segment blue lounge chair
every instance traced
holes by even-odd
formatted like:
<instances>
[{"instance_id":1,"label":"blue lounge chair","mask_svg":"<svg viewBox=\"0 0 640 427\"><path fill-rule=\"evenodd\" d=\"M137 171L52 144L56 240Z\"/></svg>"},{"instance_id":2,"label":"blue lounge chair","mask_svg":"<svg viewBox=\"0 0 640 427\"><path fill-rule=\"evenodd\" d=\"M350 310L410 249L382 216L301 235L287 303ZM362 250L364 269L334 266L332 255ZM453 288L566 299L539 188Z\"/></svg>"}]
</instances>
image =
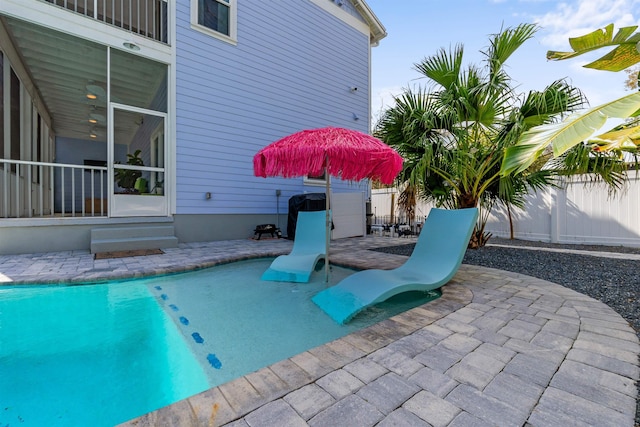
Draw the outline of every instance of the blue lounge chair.
<instances>
[{"instance_id":1,"label":"blue lounge chair","mask_svg":"<svg viewBox=\"0 0 640 427\"><path fill-rule=\"evenodd\" d=\"M433 208L430 212L412 253L408 260L400 267L390 270L371 269L358 272L344 279L336 285L317 293L311 300L338 323L344 324L359 312L367 307L383 301L399 293L410 291L427 291L439 288L452 278L460 266L478 216L477 208L454 210L446 210Z\"/></svg>"},{"instance_id":2,"label":"blue lounge chair","mask_svg":"<svg viewBox=\"0 0 640 427\"><path fill-rule=\"evenodd\" d=\"M276 258L262 276L261 279L271 281L304 282L308 282L311 274L320 260L326 259L326 213L324 210L311 212L303 211L299 212L297 217L295 238L292 250L289 255L283 255Z\"/></svg>"}]
</instances>

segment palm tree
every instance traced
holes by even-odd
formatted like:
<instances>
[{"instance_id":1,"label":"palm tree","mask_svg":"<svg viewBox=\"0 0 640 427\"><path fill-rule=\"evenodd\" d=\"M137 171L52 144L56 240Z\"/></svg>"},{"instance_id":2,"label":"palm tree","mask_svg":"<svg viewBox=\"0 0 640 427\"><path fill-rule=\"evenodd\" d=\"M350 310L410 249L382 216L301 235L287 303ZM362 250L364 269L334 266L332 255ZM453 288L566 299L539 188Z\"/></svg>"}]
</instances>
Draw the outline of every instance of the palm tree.
<instances>
[{"instance_id":1,"label":"palm tree","mask_svg":"<svg viewBox=\"0 0 640 427\"><path fill-rule=\"evenodd\" d=\"M494 203L499 200L509 205L522 206L525 194L531 189L537 189L553 184L554 171L532 164L517 173L500 174L505 150L515 144L523 132L534 126L550 122L565 113L581 107L585 101L580 91L563 81L554 82L542 91L532 91L525 95L516 92L503 65L514 52L535 34L537 27L531 24L522 24L516 27L505 29L491 37L489 46L484 52L485 60L481 66L462 67L464 48L460 44L449 50L442 49L414 66L429 80L430 89L407 90L395 99L395 105L384 112L375 129L376 136L395 148L405 158L405 166L398 179L415 188L419 196L440 206L451 208L479 207L482 212L469 246L476 247L483 245L489 236L484 234L484 226Z\"/></svg>"}]
</instances>

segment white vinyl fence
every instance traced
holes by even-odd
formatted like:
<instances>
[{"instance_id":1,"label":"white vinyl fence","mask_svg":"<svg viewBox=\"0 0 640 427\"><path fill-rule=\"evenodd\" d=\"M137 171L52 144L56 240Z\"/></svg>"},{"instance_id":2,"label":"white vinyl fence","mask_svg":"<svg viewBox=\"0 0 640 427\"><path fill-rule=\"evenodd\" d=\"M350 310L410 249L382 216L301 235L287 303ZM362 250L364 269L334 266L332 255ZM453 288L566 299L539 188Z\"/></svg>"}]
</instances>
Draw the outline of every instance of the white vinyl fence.
<instances>
[{"instance_id":1,"label":"white vinyl fence","mask_svg":"<svg viewBox=\"0 0 640 427\"><path fill-rule=\"evenodd\" d=\"M595 185L579 181L569 182L561 188L550 189L529 195L524 210L512 209L514 237L518 239L562 243L617 245L633 247L640 247L640 178L632 178L625 189L611 195L604 184ZM486 226L486 230L495 236L509 238L510 234L509 222L507 209L502 205L495 205ZM382 212L389 216L392 210L391 199L397 200L397 192L394 188L393 189L372 190L372 211L378 215ZM415 220L421 222L432 206L425 203L419 203ZM395 205L393 213L396 218L403 216Z\"/></svg>"},{"instance_id":2,"label":"white vinyl fence","mask_svg":"<svg viewBox=\"0 0 640 427\"><path fill-rule=\"evenodd\" d=\"M348 237L362 236L366 233L365 212L365 192L353 192L351 193L332 193L331 198L331 208L333 217L332 221L334 227L332 233L332 239L336 239Z\"/></svg>"}]
</instances>

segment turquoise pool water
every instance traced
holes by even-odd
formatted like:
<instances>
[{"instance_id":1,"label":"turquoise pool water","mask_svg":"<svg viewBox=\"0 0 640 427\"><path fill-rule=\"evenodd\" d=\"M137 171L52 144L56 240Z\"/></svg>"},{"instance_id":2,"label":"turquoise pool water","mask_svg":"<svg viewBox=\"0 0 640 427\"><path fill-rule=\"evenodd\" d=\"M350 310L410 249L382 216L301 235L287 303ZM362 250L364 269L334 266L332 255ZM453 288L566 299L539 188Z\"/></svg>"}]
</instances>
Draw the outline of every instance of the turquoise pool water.
<instances>
[{"instance_id":1,"label":"turquoise pool water","mask_svg":"<svg viewBox=\"0 0 640 427\"><path fill-rule=\"evenodd\" d=\"M321 274L314 274L312 283L302 284L260 281L260 276L272 260L260 259L224 265L188 273L104 284L73 286L0 287L0 426L111 426L197 393L377 322L383 319L433 299L436 295L406 294L364 312L347 325L337 325L310 301L311 297L325 286ZM332 266L331 282L336 283L354 271Z\"/></svg>"}]
</instances>

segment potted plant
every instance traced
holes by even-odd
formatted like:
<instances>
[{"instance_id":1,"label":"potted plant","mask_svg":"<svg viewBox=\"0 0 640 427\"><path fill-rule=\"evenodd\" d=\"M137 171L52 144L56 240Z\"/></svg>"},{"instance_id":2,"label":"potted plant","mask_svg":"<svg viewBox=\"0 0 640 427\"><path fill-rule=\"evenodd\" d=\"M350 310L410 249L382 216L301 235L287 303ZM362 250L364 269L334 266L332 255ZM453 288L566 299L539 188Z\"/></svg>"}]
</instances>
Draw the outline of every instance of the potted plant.
<instances>
[{"instance_id":1,"label":"potted plant","mask_svg":"<svg viewBox=\"0 0 640 427\"><path fill-rule=\"evenodd\" d=\"M135 188L136 180L142 176L142 172L138 170L120 169L115 169L115 178L117 186L123 189L123 193L129 193L134 194L138 192ZM129 153L127 155L127 164L134 166L145 166L143 161L139 156L142 150L138 149L133 154ZM115 162L119 164L121 162Z\"/></svg>"}]
</instances>

